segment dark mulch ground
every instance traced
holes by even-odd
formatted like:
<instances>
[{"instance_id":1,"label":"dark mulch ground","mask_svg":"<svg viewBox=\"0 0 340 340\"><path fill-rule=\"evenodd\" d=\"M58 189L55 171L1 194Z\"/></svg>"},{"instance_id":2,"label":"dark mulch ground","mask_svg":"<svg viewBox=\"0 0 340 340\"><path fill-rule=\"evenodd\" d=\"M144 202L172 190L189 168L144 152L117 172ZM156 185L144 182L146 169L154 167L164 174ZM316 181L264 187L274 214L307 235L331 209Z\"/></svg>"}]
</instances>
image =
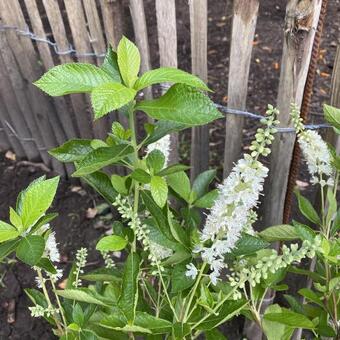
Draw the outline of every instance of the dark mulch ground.
<instances>
[{"instance_id":1,"label":"dark mulch ground","mask_svg":"<svg viewBox=\"0 0 340 340\"><path fill-rule=\"evenodd\" d=\"M247 109L254 112L264 112L267 103L275 103L279 77L286 2L281 0L261 0L260 9L250 73ZM96 227L99 220L86 218L86 210L102 202L90 189L81 189L76 182L62 180L52 209L60 214L54 224L63 257L62 266L66 268L76 250L83 246L93 249L95 242L104 230ZM11 339L52 339L53 337L44 321L37 319L31 319L27 307L29 302L23 291L24 288L34 286L34 274L24 265L16 263L11 265L1 266L0 272L0 340ZM230 24L231 20L231 1L217 1L209 0L209 40L208 51L209 73L209 85L214 91L213 98L216 102L227 104L227 98ZM314 114L320 112L321 104L328 101L330 96L330 77L336 49L336 45L339 41L340 23L338 19L340 15L340 0L331 0L329 4L329 9L323 37L318 72L316 77L312 109ZM5 158L4 154L0 154L0 219L7 220L9 206L14 206L17 194L34 179L43 174L42 170L34 166L26 166ZM178 50L180 68L190 71L190 37L187 0L177 0L178 36L179 45ZM225 127L222 119L211 127L211 164L221 169ZM148 22L153 66L156 67L158 62L157 48L156 23L153 0L144 0ZM228 339L240 339L241 322L236 321L227 329ZM190 133L182 134L181 154L184 159L188 158ZM15 323L7 323L9 304L15 302ZM254 121L248 121L245 130L245 141L249 141ZM95 251L91 251L89 261L95 264L98 259ZM307 178L303 171L300 180L305 182ZM313 114L311 121L319 116ZM128 26L128 31L132 33L132 28ZM306 192L312 191L307 187Z\"/></svg>"}]
</instances>

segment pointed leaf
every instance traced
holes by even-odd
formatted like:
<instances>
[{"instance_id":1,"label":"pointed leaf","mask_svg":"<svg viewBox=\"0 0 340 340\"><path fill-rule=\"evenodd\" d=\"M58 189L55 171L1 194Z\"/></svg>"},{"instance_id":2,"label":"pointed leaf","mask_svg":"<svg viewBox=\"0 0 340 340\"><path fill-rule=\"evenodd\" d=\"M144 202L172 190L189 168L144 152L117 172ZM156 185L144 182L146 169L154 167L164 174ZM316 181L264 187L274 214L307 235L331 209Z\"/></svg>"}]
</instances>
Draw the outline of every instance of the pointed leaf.
<instances>
[{"instance_id":1,"label":"pointed leaf","mask_svg":"<svg viewBox=\"0 0 340 340\"><path fill-rule=\"evenodd\" d=\"M136 82L134 88L138 91L144 88L154 84L161 83L180 83L184 84L204 90L210 90L203 81L197 77L191 74L186 72L179 69L168 67L162 67L157 69L156 69L145 72Z\"/></svg>"},{"instance_id":2,"label":"pointed leaf","mask_svg":"<svg viewBox=\"0 0 340 340\"><path fill-rule=\"evenodd\" d=\"M212 207L216 200L219 194L218 189L215 189L211 191L204 195L194 202L194 205L199 208L203 208L207 209Z\"/></svg>"},{"instance_id":3,"label":"pointed leaf","mask_svg":"<svg viewBox=\"0 0 340 340\"><path fill-rule=\"evenodd\" d=\"M259 237L260 236L264 239L270 242L279 241L288 241L298 239L299 237L294 226L293 226L285 224L282 225L278 225L270 227L267 228L259 233Z\"/></svg>"},{"instance_id":4,"label":"pointed leaf","mask_svg":"<svg viewBox=\"0 0 340 340\"><path fill-rule=\"evenodd\" d=\"M293 312L287 309L282 308L282 312L280 313L269 313L264 315L264 319L266 320L273 321L286 325L290 327L297 328L314 329L315 327L312 321L311 321L305 316L301 314Z\"/></svg>"},{"instance_id":5,"label":"pointed leaf","mask_svg":"<svg viewBox=\"0 0 340 340\"><path fill-rule=\"evenodd\" d=\"M53 149L49 150L49 154L56 158L58 160L62 162L70 162L79 161L83 159L89 152L93 151L91 144L92 140L80 139L74 139L68 141L60 146Z\"/></svg>"},{"instance_id":6,"label":"pointed leaf","mask_svg":"<svg viewBox=\"0 0 340 340\"><path fill-rule=\"evenodd\" d=\"M191 201L190 200L190 191L191 193L190 185L190 181L188 177L185 172L178 172L167 176L167 182L170 187L187 202Z\"/></svg>"},{"instance_id":7,"label":"pointed leaf","mask_svg":"<svg viewBox=\"0 0 340 340\"><path fill-rule=\"evenodd\" d=\"M151 179L150 186L151 190L151 194L154 200L157 204L158 206L163 207L167 201L168 193L168 187L166 181L161 177L157 176L153 176Z\"/></svg>"},{"instance_id":8,"label":"pointed leaf","mask_svg":"<svg viewBox=\"0 0 340 340\"><path fill-rule=\"evenodd\" d=\"M119 71L118 63L117 58L117 53L113 50L111 45L109 45L104 60L103 65L102 63L101 68L109 74L115 82L121 82L121 77Z\"/></svg>"},{"instance_id":9,"label":"pointed leaf","mask_svg":"<svg viewBox=\"0 0 340 340\"><path fill-rule=\"evenodd\" d=\"M207 192L209 185L215 177L216 175L216 170L206 170L197 176L194 181L192 187L192 192L193 190L196 194L196 198L200 198L201 197Z\"/></svg>"},{"instance_id":10,"label":"pointed leaf","mask_svg":"<svg viewBox=\"0 0 340 340\"><path fill-rule=\"evenodd\" d=\"M107 306L104 302L98 299L92 295L88 291L87 289L67 289L63 290L56 290L57 295L61 296L67 299L83 302L89 303L90 304L94 304L103 306Z\"/></svg>"},{"instance_id":11,"label":"pointed leaf","mask_svg":"<svg viewBox=\"0 0 340 340\"><path fill-rule=\"evenodd\" d=\"M324 110L324 115L327 122L337 129L340 129L340 109L336 108L326 104L325 103L323 108Z\"/></svg>"},{"instance_id":12,"label":"pointed leaf","mask_svg":"<svg viewBox=\"0 0 340 340\"><path fill-rule=\"evenodd\" d=\"M95 115L95 119L97 119L112 111L120 108L128 103L133 100L136 94L135 90L128 88L123 85L119 83L112 83L107 83L97 87L92 91L91 96L91 100Z\"/></svg>"},{"instance_id":13,"label":"pointed leaf","mask_svg":"<svg viewBox=\"0 0 340 340\"><path fill-rule=\"evenodd\" d=\"M127 244L127 240L119 236L115 235L108 235L110 236L106 236L99 240L99 241L96 246L96 249L100 251L119 251L125 248Z\"/></svg>"},{"instance_id":14,"label":"pointed leaf","mask_svg":"<svg viewBox=\"0 0 340 340\"><path fill-rule=\"evenodd\" d=\"M140 110L146 112L151 117L155 119L172 121L177 123L181 123L192 126L206 124L214 120L222 117L222 115L216 108L213 102L204 94L198 90L186 85L180 84L175 84L159 99L143 101L136 105L136 110Z\"/></svg>"},{"instance_id":15,"label":"pointed leaf","mask_svg":"<svg viewBox=\"0 0 340 340\"><path fill-rule=\"evenodd\" d=\"M0 221L0 243L10 240L14 239L19 236L19 234L16 228L13 227L13 226L6 223L2 221Z\"/></svg>"},{"instance_id":16,"label":"pointed leaf","mask_svg":"<svg viewBox=\"0 0 340 340\"><path fill-rule=\"evenodd\" d=\"M73 93L83 93L90 92L97 86L114 81L105 71L91 64L81 63L71 63L55 66L47 72L38 80L33 84L51 96L60 96Z\"/></svg>"},{"instance_id":17,"label":"pointed leaf","mask_svg":"<svg viewBox=\"0 0 340 340\"><path fill-rule=\"evenodd\" d=\"M29 265L32 266L38 263L43 254L45 247L45 241L43 237L42 236L34 235L28 235L21 240L16 250L16 255L20 260Z\"/></svg>"}]
</instances>

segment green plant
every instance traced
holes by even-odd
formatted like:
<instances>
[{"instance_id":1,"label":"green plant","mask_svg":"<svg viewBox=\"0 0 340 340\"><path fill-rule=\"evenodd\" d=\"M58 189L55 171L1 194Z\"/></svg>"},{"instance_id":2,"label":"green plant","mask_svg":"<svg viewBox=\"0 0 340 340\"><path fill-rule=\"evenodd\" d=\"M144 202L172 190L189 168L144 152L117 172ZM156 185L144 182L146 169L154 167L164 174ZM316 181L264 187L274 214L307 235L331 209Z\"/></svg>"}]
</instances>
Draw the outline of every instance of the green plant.
<instances>
[{"instance_id":1,"label":"green plant","mask_svg":"<svg viewBox=\"0 0 340 340\"><path fill-rule=\"evenodd\" d=\"M186 173L187 167L180 164L168 164L169 134L193 126L202 125L222 117L204 91L210 91L200 79L183 71L170 68L162 68L150 71L138 77L140 58L138 50L128 39L122 38L115 53L110 47L101 67L81 63L60 65L47 72L35 85L53 96L84 92L90 93L96 120L116 108L128 117L129 128L114 122L106 140L71 140L49 152L60 161L74 163L75 169L73 176L80 177L87 182L118 210L122 220L112 223L113 234L99 239L96 248L103 255L104 266L90 272L84 272L87 254L86 248L80 249L68 276L66 289L56 290L56 282L63 275L58 268L59 253L50 224L56 214L46 214L56 192L58 178L39 178L20 194L15 209L10 208L10 224L0 221L0 259L14 252L17 258L36 270L39 289L25 290L35 306L30 307L32 316L45 318L52 326L56 335L63 339L134 339L136 335L149 339L195 339L204 334L207 339L214 337L224 338L217 327L241 313L258 323L269 339L286 339L298 327L310 329L317 334L337 309L326 308L328 315L310 317L313 310L306 310L288 295L287 300L293 305L292 311L273 304L261 315L262 302L268 289L287 290L287 286L281 283L287 272L310 273L293 265L306 257L326 259L328 277L318 287L333 297L338 286L337 275L336 254L338 242L333 239L337 231L335 189L326 195L330 207L323 201L323 230L318 233L296 222L292 225L273 226L260 233L253 232L252 225L257 218L255 211L268 169L260 162L262 158L268 156L276 128L278 111L270 105L250 147L250 154L245 154L219 188L209 191L209 185L215 177L215 170L204 171L191 183ZM165 82L174 83L164 95L157 99L137 102L137 92L150 85ZM135 113L139 109L158 122L145 124L145 134L141 139L135 132ZM268 248L273 241L288 241L304 239L301 248L296 244L282 247L282 255ZM299 200L302 212L318 223L319 217L299 194ZM119 164L127 169L128 175L107 174L105 167ZM127 254L125 262L115 263L110 254L115 251L122 251ZM199 209L211 209L204 225ZM325 279L325 274L314 272L312 276ZM327 324L327 331L335 331L337 326Z\"/></svg>"}]
</instances>

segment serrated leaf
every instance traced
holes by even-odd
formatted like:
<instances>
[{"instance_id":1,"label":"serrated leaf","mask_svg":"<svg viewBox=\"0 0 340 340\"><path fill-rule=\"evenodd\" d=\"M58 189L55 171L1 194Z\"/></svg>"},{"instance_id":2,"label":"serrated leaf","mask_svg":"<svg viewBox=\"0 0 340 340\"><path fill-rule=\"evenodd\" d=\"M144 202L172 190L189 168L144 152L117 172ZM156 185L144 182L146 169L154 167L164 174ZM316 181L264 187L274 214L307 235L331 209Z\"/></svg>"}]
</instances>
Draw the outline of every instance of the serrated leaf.
<instances>
[{"instance_id":1,"label":"serrated leaf","mask_svg":"<svg viewBox=\"0 0 340 340\"><path fill-rule=\"evenodd\" d=\"M189 170L187 169L191 168L185 165L179 164L173 164L163 169L156 174L159 176L164 176L171 175L171 174L179 172Z\"/></svg>"},{"instance_id":2,"label":"serrated leaf","mask_svg":"<svg viewBox=\"0 0 340 340\"><path fill-rule=\"evenodd\" d=\"M34 235L29 235L25 237L19 242L19 243L16 249L16 255L20 260L29 265L32 266L38 263L43 254L45 247L45 241L43 237L42 236Z\"/></svg>"},{"instance_id":3,"label":"serrated leaf","mask_svg":"<svg viewBox=\"0 0 340 340\"><path fill-rule=\"evenodd\" d=\"M297 234L301 240L307 240L311 242L312 244L314 241L314 239L316 235L314 231L309 227L305 225L299 223L295 221L293 221L295 229L295 230Z\"/></svg>"},{"instance_id":4,"label":"serrated leaf","mask_svg":"<svg viewBox=\"0 0 340 340\"><path fill-rule=\"evenodd\" d=\"M165 162L165 157L163 153L160 150L156 149L154 150L153 150L147 155L146 160L146 164L149 170L153 171L155 174L159 172L163 167Z\"/></svg>"},{"instance_id":5,"label":"serrated leaf","mask_svg":"<svg viewBox=\"0 0 340 340\"><path fill-rule=\"evenodd\" d=\"M303 288L301 289L297 292L308 300L311 301L320 306L324 309L325 308L323 302L322 302L320 297L313 291L311 289L305 288Z\"/></svg>"},{"instance_id":6,"label":"serrated leaf","mask_svg":"<svg viewBox=\"0 0 340 340\"><path fill-rule=\"evenodd\" d=\"M2 221L0 221L0 243L10 240L12 240L19 236L19 234L16 228L13 227L13 226L6 223Z\"/></svg>"},{"instance_id":7,"label":"serrated leaf","mask_svg":"<svg viewBox=\"0 0 340 340\"><path fill-rule=\"evenodd\" d=\"M112 77L108 75L108 73L92 64L80 63L68 63L59 65L52 68L48 71L38 80L33 84L51 96L60 96L75 93L84 93L91 92L96 87L103 84L108 83L113 81Z\"/></svg>"},{"instance_id":8,"label":"serrated leaf","mask_svg":"<svg viewBox=\"0 0 340 340\"><path fill-rule=\"evenodd\" d=\"M61 162L70 162L79 161L83 159L87 154L93 150L91 144L92 140L80 139L74 139L68 141L60 146L50 150L47 152Z\"/></svg>"},{"instance_id":9,"label":"serrated leaf","mask_svg":"<svg viewBox=\"0 0 340 340\"><path fill-rule=\"evenodd\" d=\"M129 192L128 191L125 184L126 182L126 178L115 174L114 173L111 177L111 183L114 189L119 193L125 195Z\"/></svg>"},{"instance_id":10,"label":"serrated leaf","mask_svg":"<svg viewBox=\"0 0 340 340\"><path fill-rule=\"evenodd\" d=\"M23 227L21 218L17 212L11 207L10 206L9 216L11 224L17 228L19 232L23 230ZM0 223L1 225L1 221Z\"/></svg>"},{"instance_id":11,"label":"serrated leaf","mask_svg":"<svg viewBox=\"0 0 340 340\"><path fill-rule=\"evenodd\" d=\"M119 71L118 63L117 58L117 53L113 50L111 45L109 45L102 66L101 64L101 68L109 74L115 82L121 82L121 77Z\"/></svg>"},{"instance_id":12,"label":"serrated leaf","mask_svg":"<svg viewBox=\"0 0 340 340\"><path fill-rule=\"evenodd\" d=\"M177 264L174 268L172 272L171 279L171 291L174 295L186 289L191 287L195 282L191 277L186 276L186 274L185 274L187 270L185 262L180 264Z\"/></svg>"},{"instance_id":13,"label":"serrated leaf","mask_svg":"<svg viewBox=\"0 0 340 340\"><path fill-rule=\"evenodd\" d=\"M81 279L83 279L89 281L94 281L121 282L121 275L120 271L115 268L99 268L85 274L81 275Z\"/></svg>"},{"instance_id":14,"label":"serrated leaf","mask_svg":"<svg viewBox=\"0 0 340 340\"><path fill-rule=\"evenodd\" d=\"M198 207L199 208L203 208L207 209L212 207L217 198L219 194L218 190L216 189L213 190L204 195L194 202L194 206Z\"/></svg>"},{"instance_id":15,"label":"serrated leaf","mask_svg":"<svg viewBox=\"0 0 340 340\"><path fill-rule=\"evenodd\" d=\"M135 325L151 330L152 334L162 334L166 333L171 332L172 324L170 321L159 318L156 317L145 312L137 311L136 314L135 321Z\"/></svg>"},{"instance_id":16,"label":"serrated leaf","mask_svg":"<svg viewBox=\"0 0 340 340\"><path fill-rule=\"evenodd\" d=\"M117 145L112 147L107 147L101 148L94 150L87 155L84 159L79 162L77 171L71 176L78 177L90 174L106 166L116 163L123 158L129 154L133 153L133 147L126 145Z\"/></svg>"},{"instance_id":17,"label":"serrated leaf","mask_svg":"<svg viewBox=\"0 0 340 340\"><path fill-rule=\"evenodd\" d=\"M269 242L280 241L288 241L298 239L299 237L294 226L284 224L282 225L278 225L269 227L259 233L259 237L260 236L264 239Z\"/></svg>"},{"instance_id":18,"label":"serrated leaf","mask_svg":"<svg viewBox=\"0 0 340 340\"><path fill-rule=\"evenodd\" d=\"M194 88L183 84L176 84L171 87L163 96L158 99L142 101L136 105L135 109L143 111L148 114L151 118L176 122L191 126L202 125L206 124L214 120L222 117L221 113L216 108L214 104L205 94Z\"/></svg>"},{"instance_id":19,"label":"serrated leaf","mask_svg":"<svg viewBox=\"0 0 340 340\"><path fill-rule=\"evenodd\" d=\"M190 194L191 190L190 185L190 181L188 177L185 172L181 171L183 172L178 172L167 176L167 182L168 184L171 188L173 190L188 203L190 200Z\"/></svg>"},{"instance_id":20,"label":"serrated leaf","mask_svg":"<svg viewBox=\"0 0 340 340\"><path fill-rule=\"evenodd\" d=\"M94 89L91 94L91 98L92 106L94 110L95 119L97 119L112 111L120 108L128 103L133 100L136 94L136 91L123 85L119 83L115 83L111 82L99 86Z\"/></svg>"},{"instance_id":21,"label":"serrated leaf","mask_svg":"<svg viewBox=\"0 0 340 340\"><path fill-rule=\"evenodd\" d=\"M3 243L0 243L0 261L1 261L7 256L11 254L16 248L20 241L20 239L13 239L15 240L10 240Z\"/></svg>"},{"instance_id":22,"label":"serrated leaf","mask_svg":"<svg viewBox=\"0 0 340 340\"><path fill-rule=\"evenodd\" d=\"M324 116L327 122L337 129L340 129L340 109L336 108L326 104L325 103L323 107L324 111Z\"/></svg>"},{"instance_id":23,"label":"serrated leaf","mask_svg":"<svg viewBox=\"0 0 340 340\"><path fill-rule=\"evenodd\" d=\"M197 77L191 74L186 72L179 69L168 67L162 67L157 69L156 69L145 72L136 82L134 88L138 91L144 88L154 84L161 83L179 83L184 84L204 90L210 90L203 81Z\"/></svg>"},{"instance_id":24,"label":"serrated leaf","mask_svg":"<svg viewBox=\"0 0 340 340\"><path fill-rule=\"evenodd\" d=\"M106 236L99 240L99 241L96 246L96 249L100 251L119 251L125 248L127 244L127 240L119 236L115 235L108 235L110 236Z\"/></svg>"},{"instance_id":25,"label":"serrated leaf","mask_svg":"<svg viewBox=\"0 0 340 340\"><path fill-rule=\"evenodd\" d=\"M33 225L46 211L51 205L55 195L59 181L59 177L55 177L50 179L37 182L27 188L22 197L21 210L20 216L21 216L23 227L27 228Z\"/></svg>"},{"instance_id":26,"label":"serrated leaf","mask_svg":"<svg viewBox=\"0 0 340 340\"><path fill-rule=\"evenodd\" d=\"M120 73L124 82L128 87L132 88L136 81L140 66L140 54L137 47L128 39L124 36L120 41L117 48L117 57Z\"/></svg>"},{"instance_id":27,"label":"serrated leaf","mask_svg":"<svg viewBox=\"0 0 340 340\"><path fill-rule=\"evenodd\" d=\"M261 249L264 249L270 246L270 243L269 243L265 241L260 238L247 234L242 234L241 238L237 241L235 247L232 251L232 254L236 256L247 255L249 255Z\"/></svg>"},{"instance_id":28,"label":"serrated leaf","mask_svg":"<svg viewBox=\"0 0 340 340\"><path fill-rule=\"evenodd\" d=\"M152 176L150 182L151 194L154 200L157 204L158 206L163 207L167 201L168 193L168 187L166 182L163 177L156 176Z\"/></svg>"},{"instance_id":29,"label":"serrated leaf","mask_svg":"<svg viewBox=\"0 0 340 340\"><path fill-rule=\"evenodd\" d=\"M264 315L264 319L267 320L277 322L286 325L290 327L297 328L314 329L315 327L312 321L311 321L305 316L301 314L293 312L289 310L282 308L282 312L278 313L269 313Z\"/></svg>"},{"instance_id":30,"label":"serrated leaf","mask_svg":"<svg viewBox=\"0 0 340 340\"><path fill-rule=\"evenodd\" d=\"M104 302L91 295L91 294L84 289L66 289L64 290L56 290L57 295L61 296L67 299L83 302L89 303L90 304L94 304L103 306L107 306Z\"/></svg>"},{"instance_id":31,"label":"serrated leaf","mask_svg":"<svg viewBox=\"0 0 340 340\"><path fill-rule=\"evenodd\" d=\"M54 266L51 261L47 258L46 257L42 257L36 265L36 266L41 268L50 273L54 274L58 273L57 272Z\"/></svg>"},{"instance_id":32,"label":"serrated leaf","mask_svg":"<svg viewBox=\"0 0 340 340\"><path fill-rule=\"evenodd\" d=\"M122 291L118 303L118 305L124 313L129 322L132 324L135 318L136 308L138 297L138 280L140 261L139 255L135 253L130 253L125 263L122 286Z\"/></svg>"},{"instance_id":33,"label":"serrated leaf","mask_svg":"<svg viewBox=\"0 0 340 340\"><path fill-rule=\"evenodd\" d=\"M88 184L92 187L105 199L110 203L113 203L117 195L117 193L112 187L110 179L107 174L103 173L104 172L97 171L82 177Z\"/></svg>"}]
</instances>

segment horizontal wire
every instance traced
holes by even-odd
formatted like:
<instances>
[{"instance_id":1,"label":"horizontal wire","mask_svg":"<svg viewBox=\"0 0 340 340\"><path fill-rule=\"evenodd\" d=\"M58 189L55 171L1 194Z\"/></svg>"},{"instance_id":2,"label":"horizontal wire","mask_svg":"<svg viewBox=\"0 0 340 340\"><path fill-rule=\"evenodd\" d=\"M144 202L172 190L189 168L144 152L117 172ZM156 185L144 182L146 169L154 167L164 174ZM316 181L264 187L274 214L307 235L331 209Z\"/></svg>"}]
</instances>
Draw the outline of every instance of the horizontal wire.
<instances>
[{"instance_id":1,"label":"horizontal wire","mask_svg":"<svg viewBox=\"0 0 340 340\"><path fill-rule=\"evenodd\" d=\"M25 31L15 26L5 25L0 25L0 31L6 31L10 30L14 31L19 35L30 38L32 40L39 42L45 43L53 47L56 54L61 55L73 54L78 57L87 57L91 56L101 58L105 57L105 53L98 54L91 52L87 52L81 53L74 49L70 43L68 50L60 50L56 43L46 38L36 36L34 33L29 30L27 25ZM246 111L234 109L229 108L220 104L215 104L216 107L226 114L231 114L241 116L248 118L259 120L265 118L262 115ZM15 136L19 140L24 141L31 141L35 142L35 138L24 138L19 136L15 130L7 120L5 123L11 132L11 135ZM304 128L312 130L327 128L331 128L331 126L326 124L307 124ZM278 127L276 132L283 133L291 133L295 132L295 128L285 127ZM165 89L169 88L169 84L161 84L161 88ZM46 150L46 148L41 148L38 150ZM0 131L4 131L4 128L0 128Z\"/></svg>"}]
</instances>

